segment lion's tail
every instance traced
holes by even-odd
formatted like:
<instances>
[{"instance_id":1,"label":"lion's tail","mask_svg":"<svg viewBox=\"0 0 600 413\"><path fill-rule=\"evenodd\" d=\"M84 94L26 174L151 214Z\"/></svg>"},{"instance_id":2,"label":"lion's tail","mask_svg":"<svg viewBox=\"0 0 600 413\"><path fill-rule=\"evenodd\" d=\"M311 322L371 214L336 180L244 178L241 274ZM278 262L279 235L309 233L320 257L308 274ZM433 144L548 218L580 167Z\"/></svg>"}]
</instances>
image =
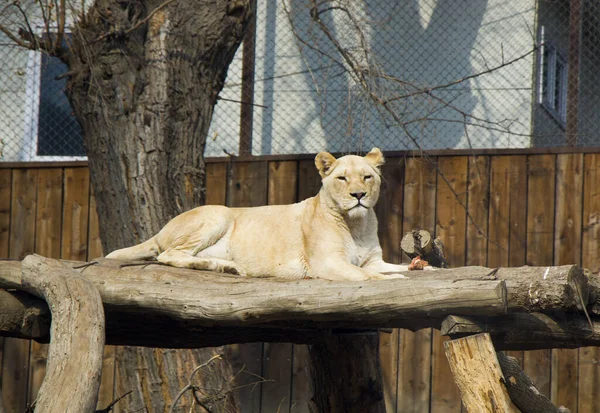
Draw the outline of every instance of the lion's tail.
<instances>
[{"instance_id":1,"label":"lion's tail","mask_svg":"<svg viewBox=\"0 0 600 413\"><path fill-rule=\"evenodd\" d=\"M153 237L148 240L140 244L130 247L116 250L108 254L106 258L126 260L145 260L159 256L159 249L154 237Z\"/></svg>"}]
</instances>

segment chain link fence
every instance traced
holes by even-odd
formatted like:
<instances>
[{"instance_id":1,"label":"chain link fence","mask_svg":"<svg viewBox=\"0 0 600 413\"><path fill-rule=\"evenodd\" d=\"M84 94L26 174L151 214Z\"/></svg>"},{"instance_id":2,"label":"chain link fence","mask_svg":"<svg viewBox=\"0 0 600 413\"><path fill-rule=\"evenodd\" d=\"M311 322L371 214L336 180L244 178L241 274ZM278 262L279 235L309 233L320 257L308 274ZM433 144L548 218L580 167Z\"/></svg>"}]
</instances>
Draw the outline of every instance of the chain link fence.
<instances>
[{"instance_id":1,"label":"chain link fence","mask_svg":"<svg viewBox=\"0 0 600 413\"><path fill-rule=\"evenodd\" d=\"M386 150L496 148L524 148L546 146L599 146L600 138L600 3L596 0L475 0L405 0L400 2L343 0L317 2L312 0L257 1L256 23L244 48L240 47L229 71L227 82L218 102L207 140L206 155L315 153L319 151L348 152L368 150L375 145ZM3 161L71 159L85 155L80 130L63 93L64 81L54 79L68 69L55 59L11 46L9 39L0 36L0 145Z\"/></svg>"}]
</instances>

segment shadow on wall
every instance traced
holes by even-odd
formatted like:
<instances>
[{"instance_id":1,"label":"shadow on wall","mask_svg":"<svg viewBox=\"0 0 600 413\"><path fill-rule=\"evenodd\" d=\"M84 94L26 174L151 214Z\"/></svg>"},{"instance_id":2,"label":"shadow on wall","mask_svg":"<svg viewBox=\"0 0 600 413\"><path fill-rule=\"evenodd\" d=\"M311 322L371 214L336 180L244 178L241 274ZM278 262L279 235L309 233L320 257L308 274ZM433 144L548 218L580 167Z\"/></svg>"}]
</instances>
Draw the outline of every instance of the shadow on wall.
<instances>
[{"instance_id":1,"label":"shadow on wall","mask_svg":"<svg viewBox=\"0 0 600 413\"><path fill-rule=\"evenodd\" d=\"M420 88L446 84L473 73L470 58L488 2L484 1L476 2L449 0L431 1L428 5L416 0L397 2L379 0L361 3L347 2L348 7L356 6L350 12L358 18L361 31L357 30L343 9L333 9L321 14L320 18L344 48L354 54L357 60L368 64L369 68L401 80L409 85L380 77L372 77L372 87L378 95L386 99L409 94ZM309 95L312 102L298 109L295 115L303 118L294 125L304 125L318 120L326 138L326 149L335 152L349 152L368 149L375 144L384 149L416 149L403 130L383 108L374 106L356 82L346 74L342 56L315 22L311 20L309 4L306 0L292 0L288 3L296 32L305 44L298 42L303 62L311 68L304 75L304 84L311 86ZM408 130L423 148L453 148L465 134L460 111L470 115L478 100L472 93L470 82L466 81L454 87L436 91L439 101L422 94L394 101L390 106L407 125ZM263 136L272 136L272 113L269 125L263 125ZM304 137L307 131L296 127L293 136ZM369 52L365 54L361 42L368 43ZM273 14L275 5L268 6Z\"/></svg>"}]
</instances>

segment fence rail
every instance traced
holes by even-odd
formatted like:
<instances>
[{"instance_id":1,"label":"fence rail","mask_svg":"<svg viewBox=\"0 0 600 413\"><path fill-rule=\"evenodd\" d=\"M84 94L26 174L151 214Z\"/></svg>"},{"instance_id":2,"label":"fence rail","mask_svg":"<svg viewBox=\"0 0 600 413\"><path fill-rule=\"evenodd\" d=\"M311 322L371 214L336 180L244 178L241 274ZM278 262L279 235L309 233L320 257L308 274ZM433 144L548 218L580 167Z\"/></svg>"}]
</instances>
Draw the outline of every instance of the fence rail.
<instances>
[{"instance_id":1,"label":"fence rail","mask_svg":"<svg viewBox=\"0 0 600 413\"><path fill-rule=\"evenodd\" d=\"M502 266L580 264L595 271L600 271L600 153L574 153L461 156L389 156L384 169L384 186L378 208L381 241L387 260L401 261L400 242L403 232L419 227L441 236L451 266L477 265ZM61 165L0 168L0 256L20 259L32 252L55 258L86 260L102 255L94 197L89 185L89 171L84 165ZM417 413L448 413L461 411L459 394L452 380L442 347L443 338L437 330L426 329L416 332L397 330L379 335L388 412ZM254 158L250 160L213 161L207 164L207 203L246 206L294 202L316 194L320 184L312 159ZM574 413L600 412L600 395L596 390L600 384L600 348L583 348L576 350L511 351L542 392ZM306 367L306 346L274 343L258 343L243 346L246 368L270 380L255 389L242 394L243 406L259 406L262 412L308 412L307 399L309 393ZM1 387L7 412L23 412L36 395L44 375L48 347L32 342L0 337ZM115 352L113 347L106 347L100 402L102 408L113 399L115 383Z\"/></svg>"}]
</instances>

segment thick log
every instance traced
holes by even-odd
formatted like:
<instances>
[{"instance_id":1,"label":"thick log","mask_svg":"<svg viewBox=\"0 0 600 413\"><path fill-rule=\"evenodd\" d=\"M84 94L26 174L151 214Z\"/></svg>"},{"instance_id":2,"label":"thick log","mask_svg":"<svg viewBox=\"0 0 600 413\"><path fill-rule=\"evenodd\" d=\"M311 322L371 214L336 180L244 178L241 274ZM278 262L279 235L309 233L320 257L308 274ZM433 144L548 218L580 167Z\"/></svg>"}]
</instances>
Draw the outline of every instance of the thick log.
<instances>
[{"instance_id":1,"label":"thick log","mask_svg":"<svg viewBox=\"0 0 600 413\"><path fill-rule=\"evenodd\" d=\"M425 230L414 230L404 235L401 244L402 251L408 255L411 259L419 256L433 266L441 268L447 268L448 266L444 252L442 242L439 237L434 240L429 232Z\"/></svg>"},{"instance_id":2,"label":"thick log","mask_svg":"<svg viewBox=\"0 0 600 413\"><path fill-rule=\"evenodd\" d=\"M580 310L588 304L592 287L587 277L582 269L575 265L565 265L552 267L532 267L528 266L492 269L477 266L419 273L408 273L409 277L422 280L430 279L459 281L468 280L502 280L506 282L508 294L508 308L512 311L523 311L527 312L561 310L565 311Z\"/></svg>"},{"instance_id":3,"label":"thick log","mask_svg":"<svg viewBox=\"0 0 600 413\"><path fill-rule=\"evenodd\" d=\"M2 332L11 332L8 336L18 338L29 338L40 339L48 336L50 325L50 313L46 303L44 301L34 297L27 293L19 291L6 291L0 290L0 335L6 335Z\"/></svg>"},{"instance_id":4,"label":"thick log","mask_svg":"<svg viewBox=\"0 0 600 413\"><path fill-rule=\"evenodd\" d=\"M488 334L480 334L444 342L445 351L453 376L461 394L463 404L469 413L520 413L513 404L506 388L502 383L504 379L492 342Z\"/></svg>"},{"instance_id":5,"label":"thick log","mask_svg":"<svg viewBox=\"0 0 600 413\"><path fill-rule=\"evenodd\" d=\"M567 409L557 407L545 396L537 389L531 380L521 369L517 360L498 351L496 355L501 368L504 379L503 382L514 405L523 413L568 413Z\"/></svg>"},{"instance_id":6,"label":"thick log","mask_svg":"<svg viewBox=\"0 0 600 413\"><path fill-rule=\"evenodd\" d=\"M79 270L100 292L108 316L114 311L122 315L141 316L150 324L155 320L180 320L191 328L212 327L251 327L357 328L397 327L409 325L416 319L440 319L450 313L468 315L474 312L488 316L505 314L506 310L506 289L503 281L448 281L399 279L363 282L333 282L325 280L289 280L270 278L248 278L154 265L120 267L117 260L103 260L103 265L94 265ZM19 286L19 280L14 278L14 271L7 271L0 265L0 285Z\"/></svg>"},{"instance_id":7,"label":"thick log","mask_svg":"<svg viewBox=\"0 0 600 413\"><path fill-rule=\"evenodd\" d=\"M545 314L541 313L517 313L499 317L449 316L443 321L440 332L453 338L457 338L479 333L490 333L496 349L501 350L526 350L556 348L576 348L588 346L600 346L600 320L596 317L592 318L593 331L588 320L582 313Z\"/></svg>"},{"instance_id":8,"label":"thick log","mask_svg":"<svg viewBox=\"0 0 600 413\"><path fill-rule=\"evenodd\" d=\"M46 375L39 391L34 412L95 412L100 382L104 344L104 315L100 295L92 284L63 263L38 256L28 256L22 262L22 283L45 299L49 306L52 316L51 334Z\"/></svg>"}]
</instances>

